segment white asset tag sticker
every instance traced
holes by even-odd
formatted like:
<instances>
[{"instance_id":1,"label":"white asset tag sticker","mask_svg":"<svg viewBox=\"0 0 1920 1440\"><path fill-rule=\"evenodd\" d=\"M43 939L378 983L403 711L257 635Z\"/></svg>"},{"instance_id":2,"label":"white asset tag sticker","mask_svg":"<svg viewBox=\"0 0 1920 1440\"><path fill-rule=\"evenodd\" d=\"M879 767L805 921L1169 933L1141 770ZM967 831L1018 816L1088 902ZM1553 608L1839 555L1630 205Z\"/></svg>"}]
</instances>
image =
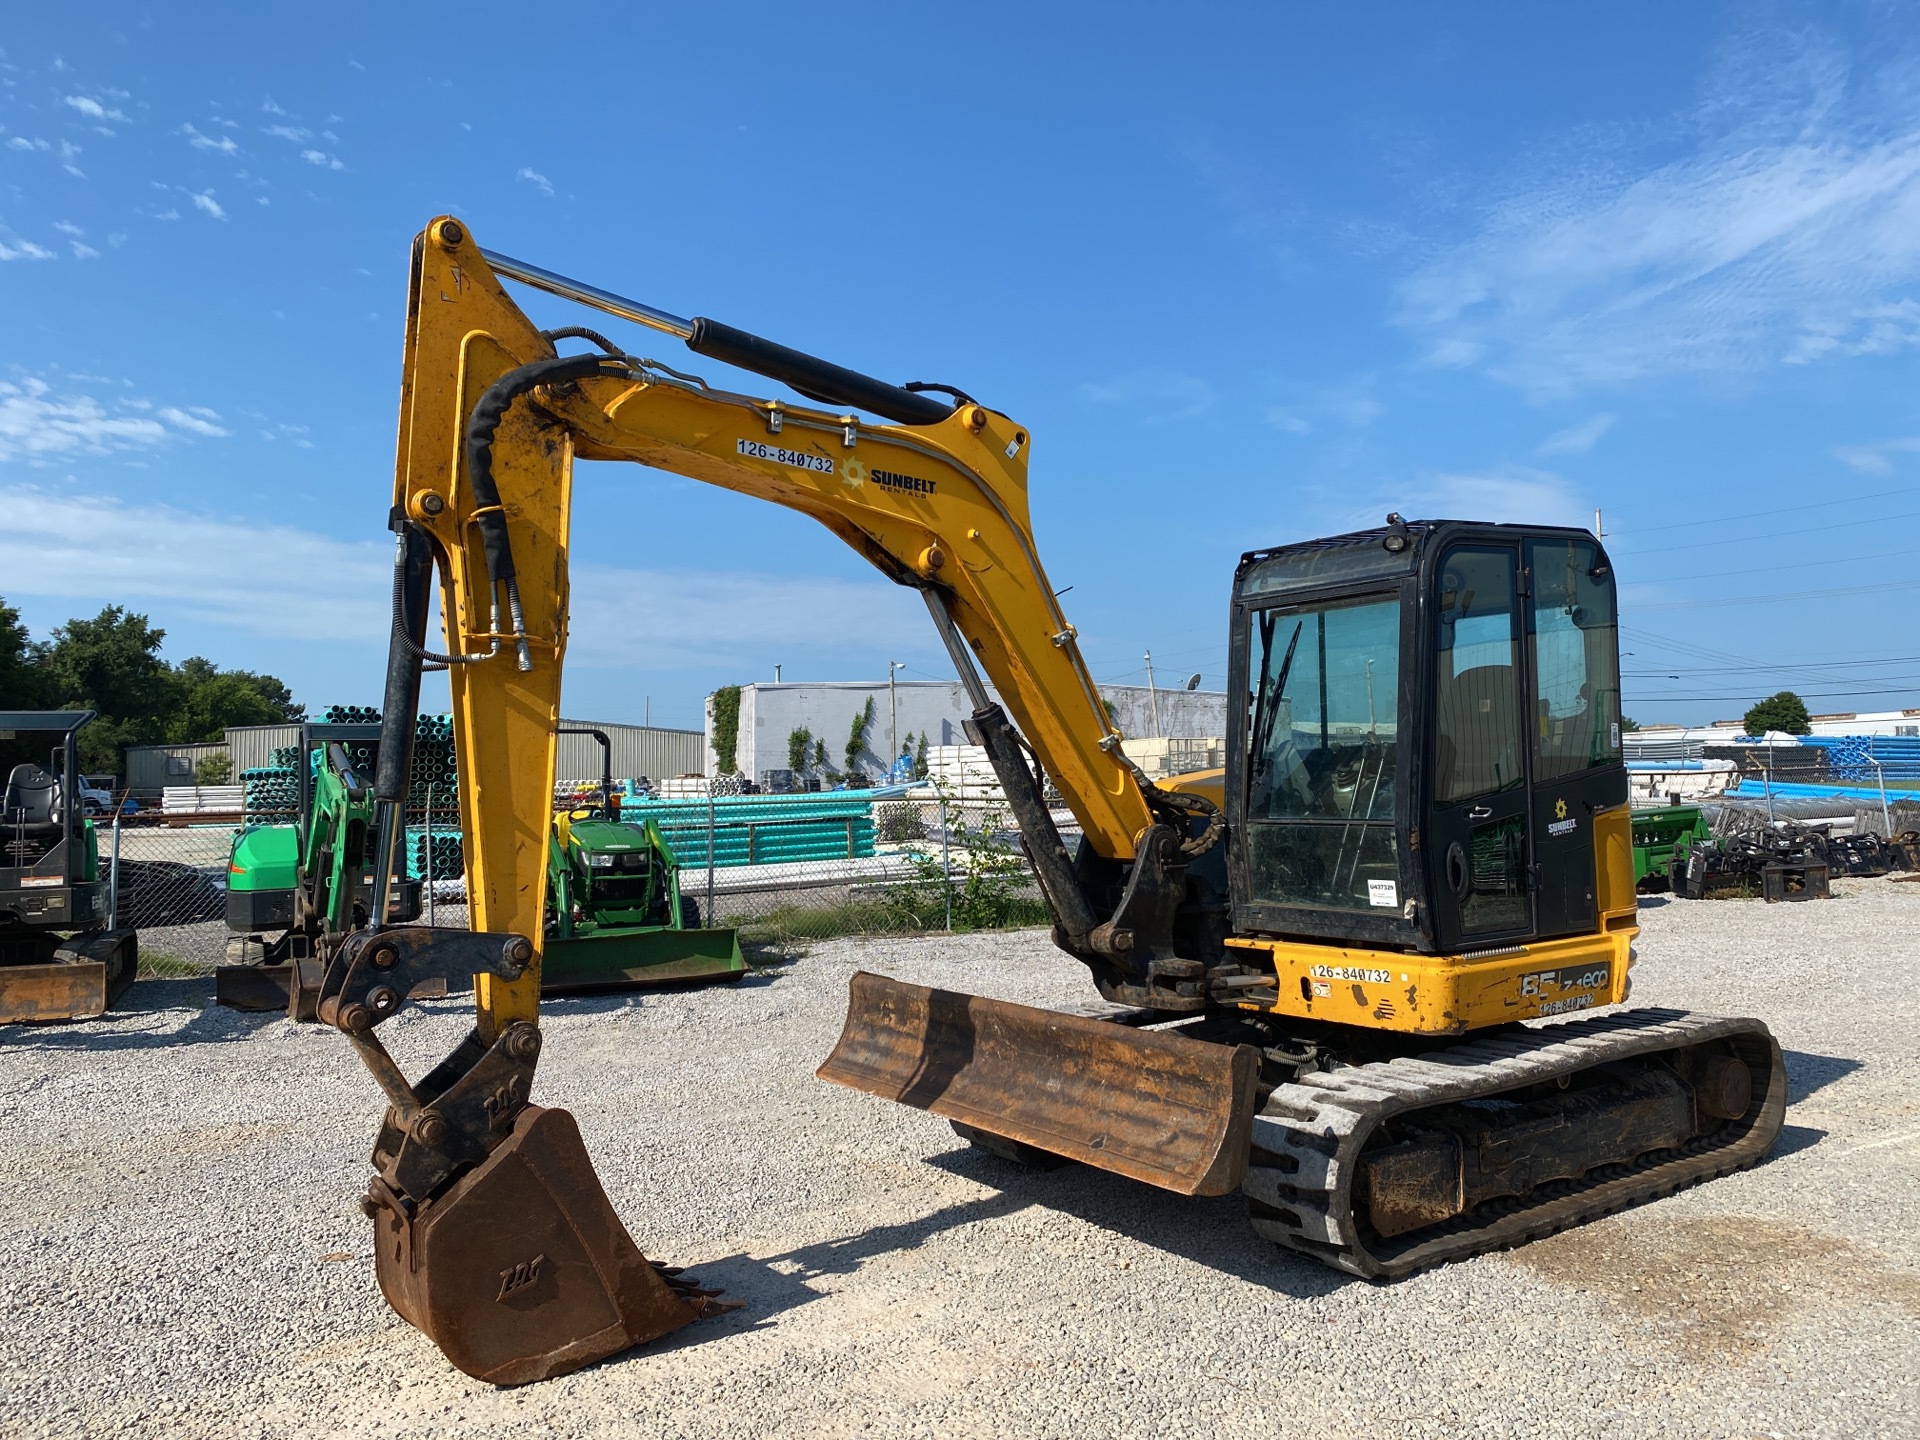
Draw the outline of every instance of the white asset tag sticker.
<instances>
[{"instance_id":1,"label":"white asset tag sticker","mask_svg":"<svg viewBox=\"0 0 1920 1440\"><path fill-rule=\"evenodd\" d=\"M1374 907L1391 908L1398 908L1397 883L1390 880L1369 879L1367 883L1369 904Z\"/></svg>"},{"instance_id":2,"label":"white asset tag sticker","mask_svg":"<svg viewBox=\"0 0 1920 1440\"><path fill-rule=\"evenodd\" d=\"M47 887L58 886L63 883L62 876L25 876L21 878L20 883L23 887Z\"/></svg>"},{"instance_id":3,"label":"white asset tag sticker","mask_svg":"<svg viewBox=\"0 0 1920 1440\"><path fill-rule=\"evenodd\" d=\"M736 443L737 453L746 457L769 461L822 474L833 474L836 468L835 463L831 458L739 438Z\"/></svg>"}]
</instances>

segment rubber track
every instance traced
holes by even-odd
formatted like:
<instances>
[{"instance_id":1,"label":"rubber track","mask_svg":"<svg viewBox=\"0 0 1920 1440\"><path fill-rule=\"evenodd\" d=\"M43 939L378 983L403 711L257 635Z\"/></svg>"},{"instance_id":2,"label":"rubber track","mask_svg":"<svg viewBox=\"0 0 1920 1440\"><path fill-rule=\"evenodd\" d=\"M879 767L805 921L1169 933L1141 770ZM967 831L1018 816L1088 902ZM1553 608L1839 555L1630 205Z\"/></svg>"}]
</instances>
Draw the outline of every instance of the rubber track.
<instances>
[{"instance_id":1,"label":"rubber track","mask_svg":"<svg viewBox=\"0 0 1920 1440\"><path fill-rule=\"evenodd\" d=\"M1253 1123L1253 1160L1243 1186L1255 1231L1264 1237L1357 1276L1388 1281L1442 1263L1524 1242L1758 1163L1769 1150L1784 1121L1786 1077L1779 1045L1759 1021L1642 1008L1469 1042L1420 1056L1314 1073L1276 1089ZM1498 1094L1600 1065L1726 1039L1753 1070L1759 1103L1742 1119L1681 1147L1598 1168L1577 1179L1550 1183L1523 1197L1492 1200L1451 1221L1391 1240L1363 1239L1350 1205L1357 1160L1369 1136L1384 1120L1410 1111Z\"/></svg>"}]
</instances>

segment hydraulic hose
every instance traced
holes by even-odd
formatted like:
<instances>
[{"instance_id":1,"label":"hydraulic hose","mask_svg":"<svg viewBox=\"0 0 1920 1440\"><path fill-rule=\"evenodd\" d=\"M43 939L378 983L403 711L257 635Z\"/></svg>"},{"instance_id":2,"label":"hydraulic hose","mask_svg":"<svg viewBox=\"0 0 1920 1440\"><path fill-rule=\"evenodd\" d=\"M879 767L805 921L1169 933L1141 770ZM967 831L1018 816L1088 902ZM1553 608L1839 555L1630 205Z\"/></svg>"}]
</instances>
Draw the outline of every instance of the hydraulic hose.
<instances>
[{"instance_id":1,"label":"hydraulic hose","mask_svg":"<svg viewBox=\"0 0 1920 1440\"><path fill-rule=\"evenodd\" d=\"M609 356L589 353L530 362L507 372L485 391L467 423L464 440L469 481L475 505L471 515L481 534L486 567L491 587L504 587L521 671L532 669L506 517L492 471L492 448L497 429L514 401L542 385L562 384L602 373L625 373L623 364Z\"/></svg>"}]
</instances>

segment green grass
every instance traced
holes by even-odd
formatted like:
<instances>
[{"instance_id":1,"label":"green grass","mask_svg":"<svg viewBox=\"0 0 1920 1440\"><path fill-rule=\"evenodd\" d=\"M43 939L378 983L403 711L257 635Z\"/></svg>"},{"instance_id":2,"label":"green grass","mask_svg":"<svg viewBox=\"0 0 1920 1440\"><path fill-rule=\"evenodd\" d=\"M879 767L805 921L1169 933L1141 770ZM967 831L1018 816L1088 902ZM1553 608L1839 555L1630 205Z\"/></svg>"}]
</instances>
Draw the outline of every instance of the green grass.
<instances>
[{"instance_id":1,"label":"green grass","mask_svg":"<svg viewBox=\"0 0 1920 1440\"><path fill-rule=\"evenodd\" d=\"M756 918L722 917L721 923L736 924L743 946L779 946L786 942L875 935L932 933L945 930L945 899L937 892L902 886L884 894L820 906L782 905ZM1038 897L1014 895L995 906L992 912L970 923L964 907L956 907L953 930L957 933L976 930L1027 928L1051 924L1051 913Z\"/></svg>"},{"instance_id":2,"label":"green grass","mask_svg":"<svg viewBox=\"0 0 1920 1440\"><path fill-rule=\"evenodd\" d=\"M202 978L211 974L215 967L214 963L189 960L163 950L149 950L142 947L139 954L139 976L144 979L175 979Z\"/></svg>"}]
</instances>

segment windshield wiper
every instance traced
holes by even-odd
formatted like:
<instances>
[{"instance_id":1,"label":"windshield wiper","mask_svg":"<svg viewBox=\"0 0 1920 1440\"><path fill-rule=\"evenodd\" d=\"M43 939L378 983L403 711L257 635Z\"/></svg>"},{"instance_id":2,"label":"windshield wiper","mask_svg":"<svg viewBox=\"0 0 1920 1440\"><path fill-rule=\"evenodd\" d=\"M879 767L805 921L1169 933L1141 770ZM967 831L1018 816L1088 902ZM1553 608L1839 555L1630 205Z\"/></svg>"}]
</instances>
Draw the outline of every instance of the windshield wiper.
<instances>
[{"instance_id":1,"label":"windshield wiper","mask_svg":"<svg viewBox=\"0 0 1920 1440\"><path fill-rule=\"evenodd\" d=\"M1299 620L1289 642L1278 674L1270 687L1263 684L1257 695L1252 727L1253 754L1252 779L1256 782L1263 777L1270 764L1269 746L1272 729L1278 714L1278 701L1287 681L1304 625L1304 620ZM1262 644L1262 678L1264 682L1271 656L1273 631L1278 615L1266 615L1261 620Z\"/></svg>"}]
</instances>

